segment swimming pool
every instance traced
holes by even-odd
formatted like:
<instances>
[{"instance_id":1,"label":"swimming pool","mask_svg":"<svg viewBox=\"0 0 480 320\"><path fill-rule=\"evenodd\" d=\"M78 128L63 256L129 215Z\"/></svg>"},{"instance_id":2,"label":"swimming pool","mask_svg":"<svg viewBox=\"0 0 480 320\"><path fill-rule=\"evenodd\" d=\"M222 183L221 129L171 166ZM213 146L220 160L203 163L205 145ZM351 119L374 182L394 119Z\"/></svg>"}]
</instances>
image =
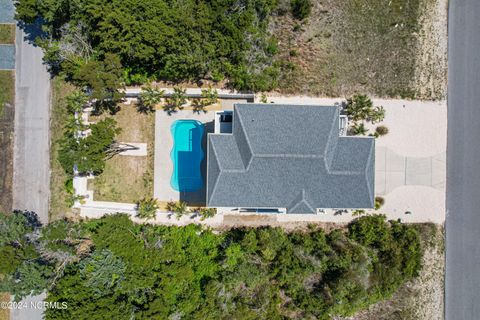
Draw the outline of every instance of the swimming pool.
<instances>
[{"instance_id":1,"label":"swimming pool","mask_svg":"<svg viewBox=\"0 0 480 320\"><path fill-rule=\"evenodd\" d=\"M177 191L184 192L192 192L201 189L203 185L203 180L200 167L204 154L202 147L202 139L204 131L204 125L198 121L194 120L176 120L171 126L171 132L174 143L171 153L171 157L173 164L173 171L170 183L172 188Z\"/></svg>"}]
</instances>

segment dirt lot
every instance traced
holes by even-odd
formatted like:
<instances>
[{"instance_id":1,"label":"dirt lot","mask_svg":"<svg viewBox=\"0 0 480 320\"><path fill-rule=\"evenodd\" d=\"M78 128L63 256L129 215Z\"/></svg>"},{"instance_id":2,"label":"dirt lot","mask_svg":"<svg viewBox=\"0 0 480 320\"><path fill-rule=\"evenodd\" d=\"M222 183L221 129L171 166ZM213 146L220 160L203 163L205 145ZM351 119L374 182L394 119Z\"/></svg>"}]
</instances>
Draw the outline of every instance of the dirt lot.
<instances>
[{"instance_id":1,"label":"dirt lot","mask_svg":"<svg viewBox=\"0 0 480 320\"><path fill-rule=\"evenodd\" d=\"M13 166L13 141L14 119L14 100L15 96L14 89L14 71L0 71L0 148L3 152L0 152L0 184L1 188L0 197L0 211L9 212L12 210L12 188Z\"/></svg>"},{"instance_id":2,"label":"dirt lot","mask_svg":"<svg viewBox=\"0 0 480 320\"><path fill-rule=\"evenodd\" d=\"M377 96L431 99L444 99L446 91L446 0L313 0L314 6L310 17L302 22L293 19L289 14L275 18L271 25L272 32L279 40L280 58L283 62L283 70L279 91L284 94L300 94L334 96L348 96L355 92L362 92Z\"/></svg>"},{"instance_id":3,"label":"dirt lot","mask_svg":"<svg viewBox=\"0 0 480 320\"><path fill-rule=\"evenodd\" d=\"M94 200L101 201L111 201L132 203L144 197L151 197L153 194L153 163L154 141L154 113L147 114L139 113L133 105L122 105L120 111L113 116L117 123L118 127L122 128L122 132L117 136L117 141L126 143L130 142L147 143L148 157L138 157L117 155L107 161L105 170L101 175L92 180L89 186L89 190L94 190ZM100 117L91 117L90 121L97 121Z\"/></svg>"}]
</instances>

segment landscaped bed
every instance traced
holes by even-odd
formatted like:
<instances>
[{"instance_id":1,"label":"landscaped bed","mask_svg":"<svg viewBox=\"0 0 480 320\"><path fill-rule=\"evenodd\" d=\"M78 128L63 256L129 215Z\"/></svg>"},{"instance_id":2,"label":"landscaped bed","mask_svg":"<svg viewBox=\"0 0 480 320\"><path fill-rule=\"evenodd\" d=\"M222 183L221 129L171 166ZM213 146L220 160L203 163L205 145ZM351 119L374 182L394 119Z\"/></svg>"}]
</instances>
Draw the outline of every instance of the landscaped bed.
<instances>
[{"instance_id":1,"label":"landscaped bed","mask_svg":"<svg viewBox=\"0 0 480 320\"><path fill-rule=\"evenodd\" d=\"M13 24L0 24L0 44L13 44L15 41L15 25Z\"/></svg>"},{"instance_id":2,"label":"landscaped bed","mask_svg":"<svg viewBox=\"0 0 480 320\"><path fill-rule=\"evenodd\" d=\"M112 158L107 160L104 172L89 182L88 190L94 190L94 201L108 201L133 203L144 197L153 197L153 163L154 141L154 114L150 113L146 114L138 112L134 105L131 105L121 105L120 111L111 117L116 120L118 127L123 130L118 134L117 141L127 143L147 143L148 156L131 156L117 155ZM90 116L89 122L95 122L107 116Z\"/></svg>"}]
</instances>

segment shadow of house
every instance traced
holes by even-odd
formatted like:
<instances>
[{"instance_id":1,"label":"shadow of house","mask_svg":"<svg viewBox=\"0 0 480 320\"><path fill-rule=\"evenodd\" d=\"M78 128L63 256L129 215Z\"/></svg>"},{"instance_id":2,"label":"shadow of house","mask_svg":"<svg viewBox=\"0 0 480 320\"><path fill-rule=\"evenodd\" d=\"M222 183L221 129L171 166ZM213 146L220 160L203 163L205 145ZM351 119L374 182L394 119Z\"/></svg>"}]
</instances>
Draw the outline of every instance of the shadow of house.
<instances>
[{"instance_id":1,"label":"shadow of house","mask_svg":"<svg viewBox=\"0 0 480 320\"><path fill-rule=\"evenodd\" d=\"M180 191L180 201L186 202L190 206L206 206L206 188L207 166L207 141L208 133L214 133L214 122L212 121L204 124L204 132L202 138L201 145L204 155L200 165L200 174L202 179L202 184L201 188L196 191L190 192ZM191 169L196 170L196 168L184 168L187 166L179 166L179 169L183 171L178 173L179 175L179 182L181 181L180 177L185 177L191 174L196 174L190 172ZM176 156L182 157L181 154ZM194 145L200 145L195 143L194 143ZM179 164L181 160L179 157ZM188 184L188 179L186 180ZM178 190L182 190L181 188Z\"/></svg>"}]
</instances>

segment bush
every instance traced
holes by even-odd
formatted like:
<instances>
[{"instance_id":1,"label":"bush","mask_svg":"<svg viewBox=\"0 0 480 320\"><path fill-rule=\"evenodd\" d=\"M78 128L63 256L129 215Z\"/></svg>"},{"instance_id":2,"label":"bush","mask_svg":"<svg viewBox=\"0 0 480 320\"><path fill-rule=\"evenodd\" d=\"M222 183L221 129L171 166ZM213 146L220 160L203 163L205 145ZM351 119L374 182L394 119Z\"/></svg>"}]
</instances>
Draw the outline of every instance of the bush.
<instances>
[{"instance_id":1,"label":"bush","mask_svg":"<svg viewBox=\"0 0 480 320\"><path fill-rule=\"evenodd\" d=\"M383 197L375 197L375 210L378 210L379 209L384 205L385 201Z\"/></svg>"},{"instance_id":2,"label":"bush","mask_svg":"<svg viewBox=\"0 0 480 320\"><path fill-rule=\"evenodd\" d=\"M302 20L306 18L310 15L312 8L312 4L311 0L291 0L291 7L292 15L297 19Z\"/></svg>"},{"instance_id":3,"label":"bush","mask_svg":"<svg viewBox=\"0 0 480 320\"><path fill-rule=\"evenodd\" d=\"M389 130L388 127L384 126L378 126L375 131L378 136L383 136L387 134L388 134Z\"/></svg>"},{"instance_id":4,"label":"bush","mask_svg":"<svg viewBox=\"0 0 480 320\"><path fill-rule=\"evenodd\" d=\"M354 124L349 130L349 134L356 135L363 135L363 136L367 134L369 130L365 126L363 122L359 123L354 123Z\"/></svg>"}]
</instances>

